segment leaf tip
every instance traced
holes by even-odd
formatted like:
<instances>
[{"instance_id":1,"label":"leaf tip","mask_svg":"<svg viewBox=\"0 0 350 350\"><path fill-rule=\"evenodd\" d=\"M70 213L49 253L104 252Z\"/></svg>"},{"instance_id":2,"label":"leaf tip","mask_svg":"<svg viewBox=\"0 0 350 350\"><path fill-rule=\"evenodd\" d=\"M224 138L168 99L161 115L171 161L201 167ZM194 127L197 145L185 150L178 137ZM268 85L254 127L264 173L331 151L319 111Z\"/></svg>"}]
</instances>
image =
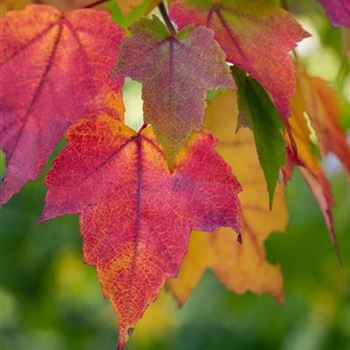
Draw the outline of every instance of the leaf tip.
<instances>
[{"instance_id":1,"label":"leaf tip","mask_svg":"<svg viewBox=\"0 0 350 350\"><path fill-rule=\"evenodd\" d=\"M284 303L285 299L284 293L283 290L275 296L275 300L281 305Z\"/></svg>"},{"instance_id":2,"label":"leaf tip","mask_svg":"<svg viewBox=\"0 0 350 350\"><path fill-rule=\"evenodd\" d=\"M40 217L36 220L36 224L41 224L47 221L48 220L45 215L45 213L42 213Z\"/></svg>"},{"instance_id":3,"label":"leaf tip","mask_svg":"<svg viewBox=\"0 0 350 350\"><path fill-rule=\"evenodd\" d=\"M336 234L334 229L332 226L331 231L331 237L332 243L334 247L335 252L340 268L342 268L343 270L344 264L343 266L343 261L342 257L338 243L336 236Z\"/></svg>"},{"instance_id":4,"label":"leaf tip","mask_svg":"<svg viewBox=\"0 0 350 350\"><path fill-rule=\"evenodd\" d=\"M119 332L123 335L118 337L120 338L119 339L118 344L116 350L124 350L125 347L127 343L129 338L132 334L135 328L131 327L126 330L127 329L125 329Z\"/></svg>"},{"instance_id":5,"label":"leaf tip","mask_svg":"<svg viewBox=\"0 0 350 350\"><path fill-rule=\"evenodd\" d=\"M123 350L124 349L126 344L123 342L119 342L117 346L116 350Z\"/></svg>"}]
</instances>

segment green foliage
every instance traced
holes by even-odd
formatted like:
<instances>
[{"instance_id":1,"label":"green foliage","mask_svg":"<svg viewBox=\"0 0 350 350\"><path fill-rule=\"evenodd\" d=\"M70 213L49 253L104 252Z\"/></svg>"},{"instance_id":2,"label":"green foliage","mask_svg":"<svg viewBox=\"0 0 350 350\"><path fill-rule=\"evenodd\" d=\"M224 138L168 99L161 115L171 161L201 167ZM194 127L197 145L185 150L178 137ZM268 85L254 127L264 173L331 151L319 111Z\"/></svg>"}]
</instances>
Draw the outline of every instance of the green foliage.
<instances>
[{"instance_id":1,"label":"green foliage","mask_svg":"<svg viewBox=\"0 0 350 350\"><path fill-rule=\"evenodd\" d=\"M240 118L248 118L250 124L253 130L260 162L262 168L264 172L265 177L269 194L269 206L272 207L274 194L279 175L280 168L285 162L285 147L283 137L283 131L284 127L280 116L268 95L258 82L235 66L232 71L238 86L238 99L240 114Z\"/></svg>"}]
</instances>

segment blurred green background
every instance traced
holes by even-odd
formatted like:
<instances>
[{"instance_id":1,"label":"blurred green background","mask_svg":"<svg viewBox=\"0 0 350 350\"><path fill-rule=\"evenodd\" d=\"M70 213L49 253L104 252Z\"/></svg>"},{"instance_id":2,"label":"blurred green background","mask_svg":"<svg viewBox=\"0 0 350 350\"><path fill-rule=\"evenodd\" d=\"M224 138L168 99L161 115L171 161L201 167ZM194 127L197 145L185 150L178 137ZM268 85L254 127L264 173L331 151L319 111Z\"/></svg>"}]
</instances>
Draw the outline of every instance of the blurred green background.
<instances>
[{"instance_id":1,"label":"blurred green background","mask_svg":"<svg viewBox=\"0 0 350 350\"><path fill-rule=\"evenodd\" d=\"M257 296L251 293L240 296L229 293L209 271L183 308L179 310L165 291L146 313L130 340L128 350L215 350L219 349L350 350L350 188L348 180L335 160L330 156L325 163L333 188L336 205L334 212L337 233L344 262L343 269L339 266L320 211L298 171L287 189L290 224L285 235L273 235L266 244L269 260L281 264L285 282L285 303L280 305L267 295ZM85 266L82 261L81 244L77 217L67 216L39 225L35 223L41 212L45 190L42 179L30 183L1 210L1 236L0 261L1 283L1 350L110 350L116 347L117 331L115 317L108 301L103 300L93 267ZM289 1L290 8L314 36L300 46L299 54L307 64L311 73L325 78L339 91L342 108L342 125L350 130L350 84L349 63L345 56L346 40L349 44L349 31L331 28L321 8L315 1ZM141 122L140 84L129 81L124 88L128 123L136 129ZM121 18L116 5L111 4L111 10L116 21L127 25L131 20ZM142 8L134 12L132 19L142 14Z\"/></svg>"}]
</instances>

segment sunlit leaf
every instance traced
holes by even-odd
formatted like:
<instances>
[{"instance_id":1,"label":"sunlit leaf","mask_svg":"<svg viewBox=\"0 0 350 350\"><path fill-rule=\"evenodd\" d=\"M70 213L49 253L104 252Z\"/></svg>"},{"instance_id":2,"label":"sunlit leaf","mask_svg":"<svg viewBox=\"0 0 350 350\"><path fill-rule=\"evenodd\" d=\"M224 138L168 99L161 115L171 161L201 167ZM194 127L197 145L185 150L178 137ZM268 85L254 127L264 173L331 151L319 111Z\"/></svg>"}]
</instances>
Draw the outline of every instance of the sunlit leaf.
<instances>
[{"instance_id":1,"label":"sunlit leaf","mask_svg":"<svg viewBox=\"0 0 350 350\"><path fill-rule=\"evenodd\" d=\"M227 94L221 94L208 106L206 123L220 139L217 150L231 166L242 185L244 191L239 195L242 205L243 218L242 231L242 245L235 241L235 232L229 228L222 228L213 234L205 232L194 232L191 237L189 250L182 265L179 277L169 282L169 287L179 304L183 304L199 281L205 270L211 268L219 279L232 291L240 294L249 290L259 293L267 292L279 300L283 300L283 291L281 271L279 267L271 264L267 261L264 246L264 242L272 232L285 230L287 223L287 212L283 190L280 185L277 187L273 209L270 211L267 202L268 196L263 173L260 167L254 144L254 138L250 129L240 129L236 135L226 131L234 128L237 114L227 109L221 110L220 117L224 114L224 123L218 117L219 107L234 103L234 97Z\"/></svg>"},{"instance_id":2,"label":"sunlit leaf","mask_svg":"<svg viewBox=\"0 0 350 350\"><path fill-rule=\"evenodd\" d=\"M321 78L309 76L304 66L300 63L298 67L299 81L299 86L305 105L305 111L310 119L311 125L315 129L318 140L321 153L323 157L331 153L335 154L339 159L345 168L350 180L350 147L348 143L345 130L341 127L340 120L340 105L337 92L325 81Z\"/></svg>"},{"instance_id":3,"label":"sunlit leaf","mask_svg":"<svg viewBox=\"0 0 350 350\"><path fill-rule=\"evenodd\" d=\"M142 316L146 308L158 295L167 278L176 276L187 247L189 236L192 229L213 231L222 226L230 227L239 232L240 228L241 212L237 194L241 189L230 168L214 150L216 140L209 132L196 133L181 151L175 163L174 172L169 171L163 151L157 142L150 126L136 133L118 121L104 115L96 119L83 121L72 127L66 135L68 143L56 160L46 179L49 188L42 220L48 219L67 214L80 214L81 231L84 241L84 259L87 264L95 265L104 295L110 299L119 319L119 350L125 345L136 323Z\"/></svg>"},{"instance_id":4,"label":"sunlit leaf","mask_svg":"<svg viewBox=\"0 0 350 350\"><path fill-rule=\"evenodd\" d=\"M310 188L321 210L328 228L332 240L335 246L337 245L332 210L334 203L330 185L322 167L320 159L315 149L315 145L311 137L312 131L309 116L307 112L307 104L311 101L307 101L307 95L303 95L303 79L307 78L301 75L298 94L292 99L292 115L290 119L291 133L293 136L293 141L287 134L285 139L289 142L288 149L288 163L284 170L284 178L286 183L291 177L294 166L298 166Z\"/></svg>"}]
</instances>

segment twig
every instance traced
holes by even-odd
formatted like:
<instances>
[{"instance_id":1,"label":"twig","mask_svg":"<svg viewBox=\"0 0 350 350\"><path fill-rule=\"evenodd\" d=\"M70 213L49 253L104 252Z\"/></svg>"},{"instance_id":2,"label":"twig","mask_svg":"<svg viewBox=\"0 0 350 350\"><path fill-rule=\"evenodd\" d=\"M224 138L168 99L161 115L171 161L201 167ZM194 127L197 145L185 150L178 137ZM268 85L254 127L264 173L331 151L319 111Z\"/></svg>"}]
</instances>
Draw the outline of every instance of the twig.
<instances>
[{"instance_id":1,"label":"twig","mask_svg":"<svg viewBox=\"0 0 350 350\"><path fill-rule=\"evenodd\" d=\"M96 1L90 4L83 7L84 8L91 8L99 5L108 1L110 0L99 0L97 1Z\"/></svg>"},{"instance_id":2,"label":"twig","mask_svg":"<svg viewBox=\"0 0 350 350\"><path fill-rule=\"evenodd\" d=\"M172 35L176 34L176 32L175 28L168 15L166 8L164 4L164 2L161 2L158 7L162 16L162 17Z\"/></svg>"},{"instance_id":3,"label":"twig","mask_svg":"<svg viewBox=\"0 0 350 350\"><path fill-rule=\"evenodd\" d=\"M286 0L282 0L281 2L282 8L283 8L287 11L289 11L288 1Z\"/></svg>"}]
</instances>

